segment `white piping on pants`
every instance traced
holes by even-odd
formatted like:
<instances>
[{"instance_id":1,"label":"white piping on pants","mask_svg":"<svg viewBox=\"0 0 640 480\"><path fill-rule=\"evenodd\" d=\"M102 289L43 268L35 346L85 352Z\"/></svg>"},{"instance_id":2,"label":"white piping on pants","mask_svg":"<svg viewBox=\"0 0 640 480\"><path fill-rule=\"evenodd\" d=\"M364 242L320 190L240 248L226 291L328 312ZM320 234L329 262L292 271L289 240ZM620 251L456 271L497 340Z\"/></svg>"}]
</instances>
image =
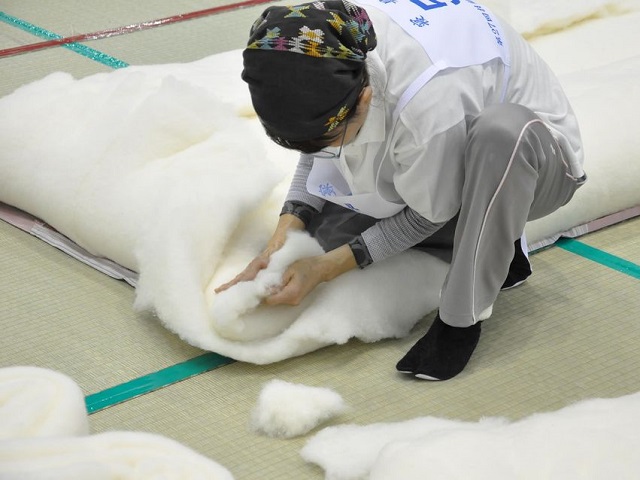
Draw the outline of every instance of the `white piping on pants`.
<instances>
[{"instance_id":1,"label":"white piping on pants","mask_svg":"<svg viewBox=\"0 0 640 480\"><path fill-rule=\"evenodd\" d=\"M545 124L539 119L535 119L528 122L522 129L513 150L506 169L498 186L494 194L491 199L484 216L474 254L472 288L472 316L474 325L479 321L475 313L475 305L476 267L479 249L485 228L487 219L495 200L501 189L511 168L517 151L525 131L529 126L535 123Z\"/></svg>"}]
</instances>

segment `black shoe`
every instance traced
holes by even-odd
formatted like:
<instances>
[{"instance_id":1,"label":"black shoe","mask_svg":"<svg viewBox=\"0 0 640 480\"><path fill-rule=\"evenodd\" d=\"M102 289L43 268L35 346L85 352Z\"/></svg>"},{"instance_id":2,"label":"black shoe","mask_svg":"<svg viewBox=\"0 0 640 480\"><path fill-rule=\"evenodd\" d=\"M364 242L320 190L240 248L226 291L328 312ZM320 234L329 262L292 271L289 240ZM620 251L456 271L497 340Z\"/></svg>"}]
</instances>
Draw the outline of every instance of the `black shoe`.
<instances>
[{"instance_id":1,"label":"black shoe","mask_svg":"<svg viewBox=\"0 0 640 480\"><path fill-rule=\"evenodd\" d=\"M447 380L459 374L466 366L479 341L481 330L481 322L465 328L449 326L443 322L438 314L428 331L409 351L396 365L397 370L404 373L410 373L418 378L428 380Z\"/></svg>"},{"instance_id":2,"label":"black shoe","mask_svg":"<svg viewBox=\"0 0 640 480\"><path fill-rule=\"evenodd\" d=\"M500 290L507 290L518 286L525 282L527 278L531 275L532 271L530 263L527 257L522 250L521 239L515 241L515 250L514 257L510 265L507 277Z\"/></svg>"}]
</instances>

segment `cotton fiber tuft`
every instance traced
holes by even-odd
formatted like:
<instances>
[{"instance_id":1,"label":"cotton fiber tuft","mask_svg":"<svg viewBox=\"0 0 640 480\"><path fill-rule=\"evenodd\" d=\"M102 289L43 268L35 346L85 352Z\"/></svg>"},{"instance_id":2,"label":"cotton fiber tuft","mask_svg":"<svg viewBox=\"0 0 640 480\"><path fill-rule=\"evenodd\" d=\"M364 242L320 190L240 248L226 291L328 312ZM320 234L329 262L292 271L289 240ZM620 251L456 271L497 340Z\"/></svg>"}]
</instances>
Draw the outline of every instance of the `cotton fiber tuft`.
<instances>
[{"instance_id":1,"label":"cotton fiber tuft","mask_svg":"<svg viewBox=\"0 0 640 480\"><path fill-rule=\"evenodd\" d=\"M320 424L340 414L346 410L346 405L339 394L328 388L306 386L301 384L295 384L276 379L269 382L263 387L252 415L251 426L254 431L271 437L290 438L306 434Z\"/></svg>"}]
</instances>

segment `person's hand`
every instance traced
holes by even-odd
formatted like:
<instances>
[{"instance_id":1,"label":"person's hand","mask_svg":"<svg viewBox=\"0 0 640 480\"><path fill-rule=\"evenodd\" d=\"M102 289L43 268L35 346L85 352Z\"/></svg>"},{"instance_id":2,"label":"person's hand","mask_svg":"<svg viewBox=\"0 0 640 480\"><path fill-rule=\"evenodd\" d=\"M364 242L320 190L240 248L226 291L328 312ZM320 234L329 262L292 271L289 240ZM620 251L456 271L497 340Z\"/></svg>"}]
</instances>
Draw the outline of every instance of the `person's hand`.
<instances>
[{"instance_id":1,"label":"person's hand","mask_svg":"<svg viewBox=\"0 0 640 480\"><path fill-rule=\"evenodd\" d=\"M311 257L298 260L291 264L285 271L283 275L281 287L269 296L264 299L264 303L268 305L299 305L302 301L318 284L323 282L324 280L320 266L320 257Z\"/></svg>"},{"instance_id":2,"label":"person's hand","mask_svg":"<svg viewBox=\"0 0 640 480\"><path fill-rule=\"evenodd\" d=\"M280 217L277 227L265 250L251 261L245 269L232 280L216 288L214 293L219 293L241 282L254 280L260 270L264 269L268 266L271 255L282 247L286 239L287 232L291 230L300 230L304 228L303 222L295 216L289 214L285 214Z\"/></svg>"},{"instance_id":3,"label":"person's hand","mask_svg":"<svg viewBox=\"0 0 640 480\"><path fill-rule=\"evenodd\" d=\"M304 258L292 263L284 272L281 287L265 299L264 303L268 305L297 305L320 283L329 281L347 271L356 268L357 264L349 246L345 245L319 256Z\"/></svg>"},{"instance_id":4,"label":"person's hand","mask_svg":"<svg viewBox=\"0 0 640 480\"><path fill-rule=\"evenodd\" d=\"M219 293L228 289L237 284L237 283L254 280L259 271L267 267L269 263L271 252L267 249L252 260L245 269L230 281L216 288L214 293Z\"/></svg>"}]
</instances>

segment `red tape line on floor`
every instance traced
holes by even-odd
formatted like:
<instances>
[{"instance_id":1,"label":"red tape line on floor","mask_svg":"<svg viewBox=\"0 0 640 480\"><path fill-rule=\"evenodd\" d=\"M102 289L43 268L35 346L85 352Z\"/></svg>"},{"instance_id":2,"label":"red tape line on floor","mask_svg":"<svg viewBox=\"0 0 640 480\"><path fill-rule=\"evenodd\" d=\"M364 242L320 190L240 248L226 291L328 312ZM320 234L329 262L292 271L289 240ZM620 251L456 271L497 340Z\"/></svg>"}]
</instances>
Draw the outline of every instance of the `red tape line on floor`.
<instances>
[{"instance_id":1,"label":"red tape line on floor","mask_svg":"<svg viewBox=\"0 0 640 480\"><path fill-rule=\"evenodd\" d=\"M97 32L77 35L16 47L0 50L0 58L17 55L73 43L95 40L132 33L171 24L194 19L225 12L272 2L274 0L247 0L245 1L206 9L172 16L155 20L104 30Z\"/></svg>"}]
</instances>

